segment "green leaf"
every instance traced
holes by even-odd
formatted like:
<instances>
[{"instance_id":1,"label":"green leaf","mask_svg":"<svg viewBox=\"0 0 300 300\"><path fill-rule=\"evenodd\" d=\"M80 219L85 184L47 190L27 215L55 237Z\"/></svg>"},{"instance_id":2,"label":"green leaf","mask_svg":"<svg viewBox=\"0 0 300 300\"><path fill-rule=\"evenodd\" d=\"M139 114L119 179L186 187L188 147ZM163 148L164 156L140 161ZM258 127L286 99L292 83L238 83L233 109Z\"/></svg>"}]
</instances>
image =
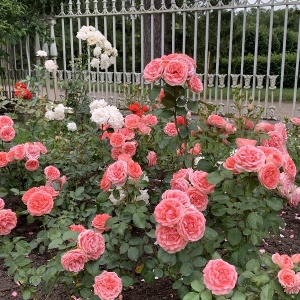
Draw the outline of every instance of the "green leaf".
<instances>
[{"instance_id":1,"label":"green leaf","mask_svg":"<svg viewBox=\"0 0 300 300\"><path fill-rule=\"evenodd\" d=\"M129 286L133 285L134 281L134 279L130 276L122 276L121 278L123 286L125 287L129 287Z\"/></svg>"},{"instance_id":2,"label":"green leaf","mask_svg":"<svg viewBox=\"0 0 300 300\"><path fill-rule=\"evenodd\" d=\"M123 243L121 246L119 252L120 250L120 254L123 254L127 252L129 248L129 244L127 243Z\"/></svg>"},{"instance_id":3,"label":"green leaf","mask_svg":"<svg viewBox=\"0 0 300 300\"><path fill-rule=\"evenodd\" d=\"M89 262L85 264L85 270L93 276L95 277L95 276L99 274L100 271L99 264L96 260L95 262Z\"/></svg>"},{"instance_id":4,"label":"green leaf","mask_svg":"<svg viewBox=\"0 0 300 300\"><path fill-rule=\"evenodd\" d=\"M82 186L81 186L77 188L75 192L75 195L78 196L79 196L84 192L85 188Z\"/></svg>"},{"instance_id":5,"label":"green leaf","mask_svg":"<svg viewBox=\"0 0 300 300\"><path fill-rule=\"evenodd\" d=\"M80 295L85 299L87 299L93 295L93 294L92 290L91 290L87 288L84 288L80 289Z\"/></svg>"},{"instance_id":6,"label":"green leaf","mask_svg":"<svg viewBox=\"0 0 300 300\"><path fill-rule=\"evenodd\" d=\"M183 300L197 300L201 299L199 297L199 293L191 292L190 292L184 296Z\"/></svg>"},{"instance_id":7,"label":"green leaf","mask_svg":"<svg viewBox=\"0 0 300 300\"><path fill-rule=\"evenodd\" d=\"M180 128L179 134L182 139L183 139L187 138L190 132L189 132L188 128L184 127L182 128Z\"/></svg>"},{"instance_id":8,"label":"green leaf","mask_svg":"<svg viewBox=\"0 0 300 300\"><path fill-rule=\"evenodd\" d=\"M274 293L274 289L270 284L266 284L268 285L263 286L261 290L260 297L261 300L272 300L273 298Z\"/></svg>"},{"instance_id":9,"label":"green leaf","mask_svg":"<svg viewBox=\"0 0 300 300\"><path fill-rule=\"evenodd\" d=\"M242 293L239 291L235 291L232 296L231 300L246 300L246 296Z\"/></svg>"},{"instance_id":10,"label":"green leaf","mask_svg":"<svg viewBox=\"0 0 300 300\"><path fill-rule=\"evenodd\" d=\"M23 292L23 299L26 300L30 299L31 295L31 291L29 289L25 289Z\"/></svg>"},{"instance_id":11,"label":"green leaf","mask_svg":"<svg viewBox=\"0 0 300 300\"><path fill-rule=\"evenodd\" d=\"M5 197L8 193L7 189L6 189L3 187L1 187L0 190L0 198Z\"/></svg>"},{"instance_id":12,"label":"green leaf","mask_svg":"<svg viewBox=\"0 0 300 300\"><path fill-rule=\"evenodd\" d=\"M174 98L170 95L166 94L166 96L161 99L161 103L167 108L174 108L176 105L176 99Z\"/></svg>"},{"instance_id":13,"label":"green leaf","mask_svg":"<svg viewBox=\"0 0 300 300\"><path fill-rule=\"evenodd\" d=\"M277 211L279 211L283 209L283 199L282 199L278 197L272 197L271 199L267 199L266 201L268 206L274 210Z\"/></svg>"},{"instance_id":14,"label":"green leaf","mask_svg":"<svg viewBox=\"0 0 300 300\"><path fill-rule=\"evenodd\" d=\"M152 101L158 100L157 99L159 95L161 90L161 87L160 86L156 86L154 85L149 94L149 98L151 102Z\"/></svg>"},{"instance_id":15,"label":"green leaf","mask_svg":"<svg viewBox=\"0 0 300 300\"><path fill-rule=\"evenodd\" d=\"M188 101L187 104L187 108L192 112L193 112L197 113L200 107L198 102L196 101Z\"/></svg>"},{"instance_id":16,"label":"green leaf","mask_svg":"<svg viewBox=\"0 0 300 300\"><path fill-rule=\"evenodd\" d=\"M21 240L17 242L15 247L17 252L20 254L25 255L23 256L30 254L31 250L31 248L30 244L23 240Z\"/></svg>"},{"instance_id":17,"label":"green leaf","mask_svg":"<svg viewBox=\"0 0 300 300\"><path fill-rule=\"evenodd\" d=\"M207 261L205 258L201 257L195 257L197 258L193 259L193 264L197 267L201 267L205 266L205 265Z\"/></svg>"},{"instance_id":18,"label":"green leaf","mask_svg":"<svg viewBox=\"0 0 300 300\"><path fill-rule=\"evenodd\" d=\"M197 292L201 292L205 290L205 285L201 282L198 280L194 280L193 282L192 280L191 286L193 289L194 290Z\"/></svg>"},{"instance_id":19,"label":"green leaf","mask_svg":"<svg viewBox=\"0 0 300 300\"><path fill-rule=\"evenodd\" d=\"M218 233L213 229L207 226L205 229L205 235L204 233L205 238L207 238L209 240L213 241L217 239L218 237Z\"/></svg>"},{"instance_id":20,"label":"green leaf","mask_svg":"<svg viewBox=\"0 0 300 300\"><path fill-rule=\"evenodd\" d=\"M102 192L97 196L96 201L102 203L107 201L110 194L109 192Z\"/></svg>"},{"instance_id":21,"label":"green leaf","mask_svg":"<svg viewBox=\"0 0 300 300\"><path fill-rule=\"evenodd\" d=\"M246 266L246 270L251 271L257 272L255 271L258 270L260 267L260 262L259 264L258 260L254 259L250 259L247 263Z\"/></svg>"},{"instance_id":22,"label":"green leaf","mask_svg":"<svg viewBox=\"0 0 300 300\"><path fill-rule=\"evenodd\" d=\"M63 244L63 240L61 238L57 238L53 240L52 240L48 246L48 249L52 249L57 248L61 245Z\"/></svg>"},{"instance_id":23,"label":"green leaf","mask_svg":"<svg viewBox=\"0 0 300 300\"><path fill-rule=\"evenodd\" d=\"M77 240L79 233L79 232L74 231L70 230L65 232L64 233L62 237L63 241L69 240L72 241L72 240L75 241Z\"/></svg>"},{"instance_id":24,"label":"green leaf","mask_svg":"<svg viewBox=\"0 0 300 300\"><path fill-rule=\"evenodd\" d=\"M206 176L206 181L207 179L208 183L213 184L217 184L223 180L225 178L218 172L213 172L211 173Z\"/></svg>"},{"instance_id":25,"label":"green leaf","mask_svg":"<svg viewBox=\"0 0 300 300\"><path fill-rule=\"evenodd\" d=\"M227 238L230 244L234 246L238 245L241 242L242 238L242 234L239 228L233 228L228 231Z\"/></svg>"},{"instance_id":26,"label":"green leaf","mask_svg":"<svg viewBox=\"0 0 300 300\"><path fill-rule=\"evenodd\" d=\"M137 248L135 247L130 247L128 250L128 257L130 260L137 261L138 257L139 257L139 253Z\"/></svg>"},{"instance_id":27,"label":"green leaf","mask_svg":"<svg viewBox=\"0 0 300 300\"><path fill-rule=\"evenodd\" d=\"M136 227L141 228L145 228L146 221L146 217L144 213L142 213L138 212L133 215L133 222Z\"/></svg>"},{"instance_id":28,"label":"green leaf","mask_svg":"<svg viewBox=\"0 0 300 300\"><path fill-rule=\"evenodd\" d=\"M201 170L207 172L208 172L208 173L213 171L213 165L212 167L211 161L210 161L206 159L200 159L198 162L197 166L197 170Z\"/></svg>"},{"instance_id":29,"label":"green leaf","mask_svg":"<svg viewBox=\"0 0 300 300\"><path fill-rule=\"evenodd\" d=\"M263 224L263 220L261 216L256 212L252 212L248 215L247 220L247 222L250 227L254 229L259 229L261 228Z\"/></svg>"},{"instance_id":30,"label":"green leaf","mask_svg":"<svg viewBox=\"0 0 300 300\"><path fill-rule=\"evenodd\" d=\"M193 267L192 263L188 262L186 262L182 264L180 268L180 273L184 276L188 276L192 273L194 268Z\"/></svg>"},{"instance_id":31,"label":"green leaf","mask_svg":"<svg viewBox=\"0 0 300 300\"><path fill-rule=\"evenodd\" d=\"M41 276L33 275L35 276L31 276L29 280L30 283L34 286L38 286L41 282Z\"/></svg>"},{"instance_id":32,"label":"green leaf","mask_svg":"<svg viewBox=\"0 0 300 300\"><path fill-rule=\"evenodd\" d=\"M211 293L207 291L203 291L201 294L201 295L200 299L203 300L211 300L212 298L212 294Z\"/></svg>"},{"instance_id":33,"label":"green leaf","mask_svg":"<svg viewBox=\"0 0 300 300\"><path fill-rule=\"evenodd\" d=\"M161 114L161 117L167 119L168 119L174 116L174 112L172 110L164 109L163 110Z\"/></svg>"}]
</instances>

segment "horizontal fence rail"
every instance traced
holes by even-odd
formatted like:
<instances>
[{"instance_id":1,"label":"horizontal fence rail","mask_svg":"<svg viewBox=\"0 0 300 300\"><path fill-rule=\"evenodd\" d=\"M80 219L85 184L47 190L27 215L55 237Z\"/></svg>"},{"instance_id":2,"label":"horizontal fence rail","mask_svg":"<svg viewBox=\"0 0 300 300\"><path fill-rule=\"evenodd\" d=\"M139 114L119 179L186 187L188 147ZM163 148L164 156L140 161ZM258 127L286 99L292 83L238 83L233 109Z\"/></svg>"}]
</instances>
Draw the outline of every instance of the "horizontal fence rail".
<instances>
[{"instance_id":1,"label":"horizontal fence rail","mask_svg":"<svg viewBox=\"0 0 300 300\"><path fill-rule=\"evenodd\" d=\"M288 112L290 116L299 116L299 92L300 18L300 1L279 0L263 1L258 0L232 1L145 0L137 1L114 0L100 1L94 0L74 1L70 0L56 8L55 15L47 19L51 41L49 45L40 40L37 35L23 39L18 45L8 45L11 55L11 61L4 66L5 72L1 74L2 95L12 95L12 83L20 78L19 74L32 75L33 64L38 62L35 52L42 49L48 52L50 58L57 62L59 68L54 79L55 83L49 84L50 90L64 81L72 80L77 57L89 56L92 49L87 48L85 42L77 39L76 34L82 26L94 26L104 34L119 54L114 65L106 70L95 69L88 64L81 77L86 80L90 97L104 97L114 104L124 105L138 97L134 92L136 87L140 92L140 98L143 99L150 87L143 80L142 72L146 64L152 59L171 53L185 53L196 60L198 76L203 80L204 89L200 96L191 94L186 95L193 100L199 99L216 105L220 114L235 112L233 101L233 89L243 89L245 111L250 102L263 108L262 118L281 118L286 114L285 103L287 92L290 100ZM65 97L58 87L50 96L59 101Z\"/></svg>"}]
</instances>

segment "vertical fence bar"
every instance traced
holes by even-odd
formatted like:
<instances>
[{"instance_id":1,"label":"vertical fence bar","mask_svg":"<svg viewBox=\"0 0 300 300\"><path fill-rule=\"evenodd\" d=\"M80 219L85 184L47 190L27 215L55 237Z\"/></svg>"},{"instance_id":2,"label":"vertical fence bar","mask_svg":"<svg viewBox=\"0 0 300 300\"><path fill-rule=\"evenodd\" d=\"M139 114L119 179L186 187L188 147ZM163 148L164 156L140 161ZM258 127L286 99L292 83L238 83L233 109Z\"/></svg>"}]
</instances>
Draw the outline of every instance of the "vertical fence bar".
<instances>
[{"instance_id":1,"label":"vertical fence bar","mask_svg":"<svg viewBox=\"0 0 300 300\"><path fill-rule=\"evenodd\" d=\"M151 28L151 60L153 60L154 56L154 17L153 13L151 13L150 18L151 26L150 24ZM151 5L150 9L153 9L154 11L154 0L151 0Z\"/></svg>"},{"instance_id":2,"label":"vertical fence bar","mask_svg":"<svg viewBox=\"0 0 300 300\"><path fill-rule=\"evenodd\" d=\"M246 23L247 11L246 6L243 11L243 26L242 39L242 43L241 60L240 77L240 84L241 88L243 87L243 83L244 67L244 63L245 49L245 45L246 27Z\"/></svg>"},{"instance_id":3,"label":"vertical fence bar","mask_svg":"<svg viewBox=\"0 0 300 300\"><path fill-rule=\"evenodd\" d=\"M114 66L114 85L113 83L114 89L114 105L117 105L117 92L116 94L117 89L116 76L117 70L117 66L115 61ZM117 48L116 43L116 17L114 14L112 18L113 26L113 46L115 49ZM115 12L116 10L115 4L115 0L113 0L112 3L112 11Z\"/></svg>"},{"instance_id":4,"label":"vertical fence bar","mask_svg":"<svg viewBox=\"0 0 300 300\"><path fill-rule=\"evenodd\" d=\"M210 5L210 0L208 0L207 3L207 9L205 13L206 15L206 25L205 42L205 54L204 71L204 100L206 100L207 92L207 87L208 69L208 55L209 37L209 12L208 8Z\"/></svg>"},{"instance_id":5,"label":"vertical fence bar","mask_svg":"<svg viewBox=\"0 0 300 300\"><path fill-rule=\"evenodd\" d=\"M140 50L141 56L141 75L143 75L144 65L144 49L143 45L144 41L144 14L141 14L140 19L141 17L141 35L140 40L141 46ZM144 0L141 0L140 11L144 11ZM144 87L144 81L142 77L141 81L141 85L142 91L143 93ZM162 15L164 15L163 13Z\"/></svg>"},{"instance_id":6,"label":"vertical fence bar","mask_svg":"<svg viewBox=\"0 0 300 300\"><path fill-rule=\"evenodd\" d=\"M122 38L123 46L123 77L124 95L124 99L126 95L125 87L126 79L126 41L125 36L126 38L125 23L126 19L124 14L122 14L122 28L123 40ZM122 1L122 12L126 12L125 5L125 1L123 0Z\"/></svg>"},{"instance_id":7,"label":"vertical fence bar","mask_svg":"<svg viewBox=\"0 0 300 300\"><path fill-rule=\"evenodd\" d=\"M175 12L172 12L172 53L175 53L175 37L176 21L176 17ZM173 0L171 2L171 9L175 7L176 6L176 2Z\"/></svg>"},{"instance_id":8,"label":"vertical fence bar","mask_svg":"<svg viewBox=\"0 0 300 300\"><path fill-rule=\"evenodd\" d=\"M195 61L196 63L197 61L197 55L198 45L197 41L198 37L198 12L199 11L195 10L194 15L194 48L193 57ZM199 0L195 0L194 7L197 8L199 7ZM196 97L194 93L193 98L194 101ZM198 99L200 99L200 95L199 93Z\"/></svg>"},{"instance_id":9,"label":"vertical fence bar","mask_svg":"<svg viewBox=\"0 0 300 300\"><path fill-rule=\"evenodd\" d=\"M133 73L132 80L132 84L135 84L135 75L134 77L135 71L135 37L136 32L135 27L135 19L136 15L134 14L136 10L135 6L135 2L136 1L132 0L131 10L132 14L131 17L132 23L132 75Z\"/></svg>"},{"instance_id":10,"label":"vertical fence bar","mask_svg":"<svg viewBox=\"0 0 300 300\"><path fill-rule=\"evenodd\" d=\"M165 15L163 12L161 15L161 56L165 55L164 54L164 48L165 44L164 46L165 32ZM164 9L166 8L165 5L165 0L162 0L162 7L160 8Z\"/></svg>"},{"instance_id":11,"label":"vertical fence bar","mask_svg":"<svg viewBox=\"0 0 300 300\"><path fill-rule=\"evenodd\" d=\"M295 75L295 79L293 95L293 112L292 116L294 117L295 116L296 104L297 91L299 76L299 69L300 51L300 16L299 18L298 35L297 51L296 62Z\"/></svg>"},{"instance_id":12,"label":"vertical fence bar","mask_svg":"<svg viewBox=\"0 0 300 300\"><path fill-rule=\"evenodd\" d=\"M182 38L182 53L185 53L186 47L186 13L185 11L181 14L183 15L182 28L183 35ZM186 0L183 1L183 6L181 7L186 8Z\"/></svg>"},{"instance_id":13,"label":"vertical fence bar","mask_svg":"<svg viewBox=\"0 0 300 300\"><path fill-rule=\"evenodd\" d=\"M24 70L23 55L23 46L22 39L20 39L20 44L19 42L20 48L20 56L21 70Z\"/></svg>"},{"instance_id":14,"label":"vertical fence bar","mask_svg":"<svg viewBox=\"0 0 300 300\"><path fill-rule=\"evenodd\" d=\"M70 49L72 70L74 70L74 49L73 32L73 21L72 14L73 16L72 5L72 0L69 0L69 9L68 13L70 24Z\"/></svg>"},{"instance_id":15,"label":"vertical fence bar","mask_svg":"<svg viewBox=\"0 0 300 300\"><path fill-rule=\"evenodd\" d=\"M81 9L81 1L79 0L77 0L77 10L76 15L80 16L82 14ZM78 40L79 50L79 55L83 54L82 53L82 44L81 39ZM81 26L81 18L79 17L77 17L77 25L78 31L80 30Z\"/></svg>"},{"instance_id":16,"label":"vertical fence bar","mask_svg":"<svg viewBox=\"0 0 300 300\"><path fill-rule=\"evenodd\" d=\"M217 34L217 41L216 64L216 68L215 85L215 102L217 102L218 96L218 81L219 69L220 51L220 41L221 23L221 9L219 9L218 12L218 17ZM221 0L219 0L219 3L223 1Z\"/></svg>"}]
</instances>

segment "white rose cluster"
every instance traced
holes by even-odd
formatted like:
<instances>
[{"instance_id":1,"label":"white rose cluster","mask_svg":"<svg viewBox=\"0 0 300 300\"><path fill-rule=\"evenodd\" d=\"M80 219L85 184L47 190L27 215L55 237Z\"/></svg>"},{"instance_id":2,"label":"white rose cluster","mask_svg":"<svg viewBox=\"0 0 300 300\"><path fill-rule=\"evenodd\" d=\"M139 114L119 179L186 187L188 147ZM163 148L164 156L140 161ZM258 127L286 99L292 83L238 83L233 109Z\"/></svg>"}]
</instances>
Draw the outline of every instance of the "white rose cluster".
<instances>
[{"instance_id":1,"label":"white rose cluster","mask_svg":"<svg viewBox=\"0 0 300 300\"><path fill-rule=\"evenodd\" d=\"M96 46L93 50L93 54L94 56L91 60L90 65L95 68L99 67L101 69L107 69L111 64L115 63L115 60L118 55L117 49L113 48L111 44L101 32L92 26L82 26L80 30L77 33L76 37L81 40L85 40L89 46Z\"/></svg>"},{"instance_id":2,"label":"white rose cluster","mask_svg":"<svg viewBox=\"0 0 300 300\"><path fill-rule=\"evenodd\" d=\"M115 205L119 205L126 197L126 194L122 187L117 187L117 189L119 192L119 199L115 198L112 192L113 192L113 189L109 190L111 193L109 197L108 197L111 202ZM139 190L140 194L139 196L135 196L134 201L144 201L147 206L149 203L149 199L150 197L148 193L148 189L143 190L141 189Z\"/></svg>"},{"instance_id":3,"label":"white rose cluster","mask_svg":"<svg viewBox=\"0 0 300 300\"><path fill-rule=\"evenodd\" d=\"M52 72L56 72L56 71L58 67L54 61L52 60L46 60L44 64L45 67L47 71Z\"/></svg>"},{"instance_id":4,"label":"white rose cluster","mask_svg":"<svg viewBox=\"0 0 300 300\"><path fill-rule=\"evenodd\" d=\"M67 125L67 129L70 131L76 131L77 130L77 126L75 122L69 122Z\"/></svg>"},{"instance_id":5,"label":"white rose cluster","mask_svg":"<svg viewBox=\"0 0 300 300\"><path fill-rule=\"evenodd\" d=\"M65 114L71 114L73 113L73 109L70 107L66 107L62 104L55 105L57 106L51 105L51 106L46 108L45 118L49 120L64 120L65 118Z\"/></svg>"},{"instance_id":6,"label":"white rose cluster","mask_svg":"<svg viewBox=\"0 0 300 300\"><path fill-rule=\"evenodd\" d=\"M101 100L95 100L89 105L91 114L91 120L100 126L104 125L108 125L114 129L115 130L122 128L124 124L124 118L120 111L119 111L117 107L106 104L108 103L103 99L99 99Z\"/></svg>"}]
</instances>

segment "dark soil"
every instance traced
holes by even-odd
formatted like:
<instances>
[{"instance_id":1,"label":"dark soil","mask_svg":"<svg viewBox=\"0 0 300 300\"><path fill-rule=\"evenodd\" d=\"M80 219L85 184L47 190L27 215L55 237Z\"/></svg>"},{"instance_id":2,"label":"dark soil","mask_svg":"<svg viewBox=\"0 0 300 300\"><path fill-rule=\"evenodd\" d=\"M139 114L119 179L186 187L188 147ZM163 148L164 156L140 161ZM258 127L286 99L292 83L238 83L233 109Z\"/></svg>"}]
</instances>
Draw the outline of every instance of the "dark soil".
<instances>
[{"instance_id":1,"label":"dark soil","mask_svg":"<svg viewBox=\"0 0 300 300\"><path fill-rule=\"evenodd\" d=\"M292 255L293 254L300 253L300 233L299 229L300 223L300 206L296 207L291 207L287 206L281 213L281 217L285 220L286 225L285 229L282 229L280 237L271 236L260 248L261 250L266 252ZM165 278L156 280L151 284L146 284L142 281L137 283L131 287L122 291L123 300L179 300L176 290L172 289L172 280ZM22 299L22 287L15 283L13 278L7 275L7 269L0 259L0 276L1 280L0 289L0 300ZM23 236L29 241L35 237L40 228L40 224L36 222L25 226L27 220L21 218L19 221L19 225L12 234L15 236ZM53 291L48 299L55 300L64 300L68 299L63 285L58 285ZM31 254L30 258L37 263L41 264L48 258L37 253L35 254ZM46 297L41 290L38 294L38 299L45 299Z\"/></svg>"}]
</instances>

